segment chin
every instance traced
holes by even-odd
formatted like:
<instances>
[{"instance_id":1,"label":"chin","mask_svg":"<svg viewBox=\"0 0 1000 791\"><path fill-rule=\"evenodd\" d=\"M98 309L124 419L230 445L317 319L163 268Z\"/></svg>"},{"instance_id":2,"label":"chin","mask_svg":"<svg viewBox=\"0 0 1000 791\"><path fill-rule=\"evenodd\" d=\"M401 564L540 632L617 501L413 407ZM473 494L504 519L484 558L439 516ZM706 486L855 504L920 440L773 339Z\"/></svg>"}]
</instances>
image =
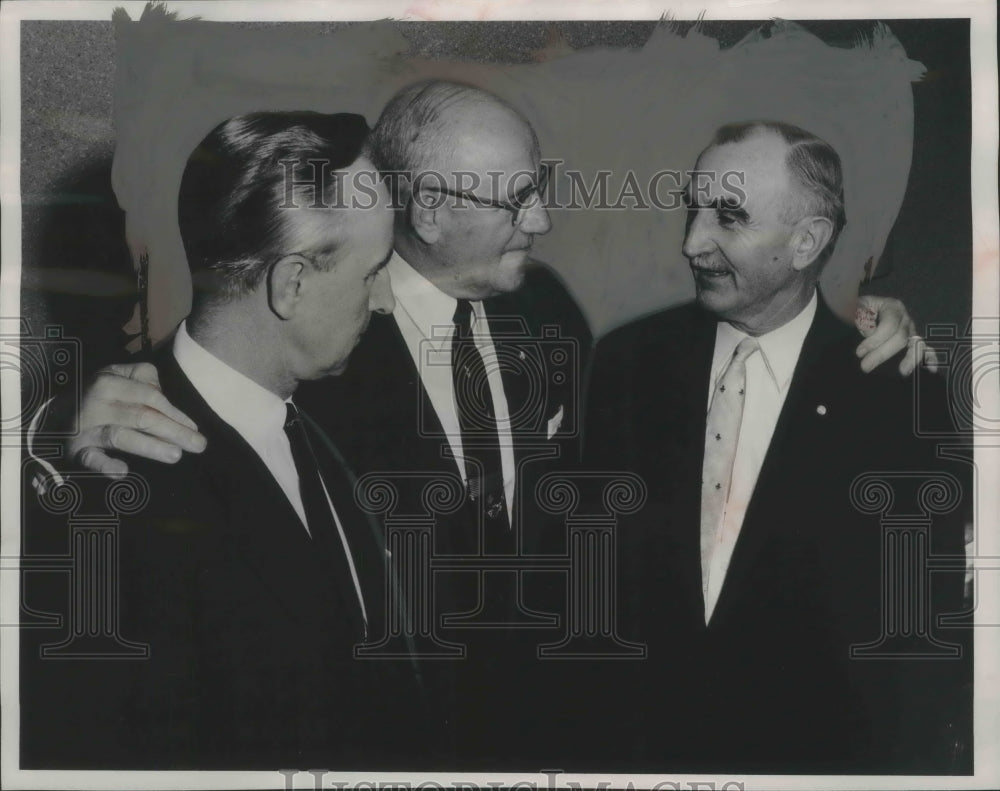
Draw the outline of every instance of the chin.
<instances>
[{"instance_id":1,"label":"chin","mask_svg":"<svg viewBox=\"0 0 1000 791\"><path fill-rule=\"evenodd\" d=\"M491 280L496 293L510 293L520 288L525 278L525 271L528 261L527 251L519 250L504 255L501 260L495 277Z\"/></svg>"},{"instance_id":2,"label":"chin","mask_svg":"<svg viewBox=\"0 0 1000 791\"><path fill-rule=\"evenodd\" d=\"M710 289L699 288L697 292L696 299L698 305L706 311L716 316L720 319L725 320L727 315L730 313L733 307L732 300Z\"/></svg>"},{"instance_id":3,"label":"chin","mask_svg":"<svg viewBox=\"0 0 1000 791\"><path fill-rule=\"evenodd\" d=\"M339 376L347 369L348 363L347 359L332 364L323 368L318 369L311 375L305 378L306 381L310 381L325 378L332 376Z\"/></svg>"}]
</instances>

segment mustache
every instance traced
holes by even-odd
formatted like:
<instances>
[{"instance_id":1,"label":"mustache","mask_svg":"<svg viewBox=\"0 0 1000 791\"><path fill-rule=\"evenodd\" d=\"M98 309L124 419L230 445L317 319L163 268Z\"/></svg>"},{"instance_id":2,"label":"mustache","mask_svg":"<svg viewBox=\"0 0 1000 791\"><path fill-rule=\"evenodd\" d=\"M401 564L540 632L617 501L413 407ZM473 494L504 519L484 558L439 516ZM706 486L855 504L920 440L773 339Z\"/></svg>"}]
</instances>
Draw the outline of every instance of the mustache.
<instances>
[{"instance_id":1,"label":"mustache","mask_svg":"<svg viewBox=\"0 0 1000 791\"><path fill-rule=\"evenodd\" d=\"M702 255L689 259L689 264L692 269L701 270L718 273L726 272L730 272L731 268L728 261L724 257L717 255Z\"/></svg>"}]
</instances>

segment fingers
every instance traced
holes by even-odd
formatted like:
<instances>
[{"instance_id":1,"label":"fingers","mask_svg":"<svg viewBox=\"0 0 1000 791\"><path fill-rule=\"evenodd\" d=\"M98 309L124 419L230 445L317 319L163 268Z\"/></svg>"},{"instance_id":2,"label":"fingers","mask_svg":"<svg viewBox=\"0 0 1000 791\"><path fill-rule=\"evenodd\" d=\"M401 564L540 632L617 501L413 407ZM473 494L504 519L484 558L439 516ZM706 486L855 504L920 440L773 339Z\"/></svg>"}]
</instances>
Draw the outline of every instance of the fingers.
<instances>
[{"instance_id":1,"label":"fingers","mask_svg":"<svg viewBox=\"0 0 1000 791\"><path fill-rule=\"evenodd\" d=\"M205 438L198 433L196 424L182 412L173 406L159 390L153 390L142 384L127 385L126 388L135 387L135 391L129 394L135 398L117 398L134 414L134 422L127 425L174 442L186 450L200 453L204 448Z\"/></svg>"},{"instance_id":2,"label":"fingers","mask_svg":"<svg viewBox=\"0 0 1000 791\"><path fill-rule=\"evenodd\" d=\"M76 454L76 462L85 469L90 470L114 478L120 478L127 474L128 466L124 461L112 458L96 447L91 446L83 449Z\"/></svg>"},{"instance_id":3,"label":"fingers","mask_svg":"<svg viewBox=\"0 0 1000 791\"><path fill-rule=\"evenodd\" d=\"M160 389L157 369L151 363L145 362L135 363L113 364L104 368L101 372L107 372L126 379L130 379L148 384Z\"/></svg>"},{"instance_id":4,"label":"fingers","mask_svg":"<svg viewBox=\"0 0 1000 791\"><path fill-rule=\"evenodd\" d=\"M860 298L858 312L860 318L862 311L877 310L877 324L873 330L869 328L861 331L868 335L857 348L856 353L862 360L861 366L863 371L868 373L907 347L911 338L915 336L916 328L901 301L890 298L869 296ZM915 365L915 361L905 359L900 363L899 370L906 375L912 372L911 363Z\"/></svg>"},{"instance_id":5,"label":"fingers","mask_svg":"<svg viewBox=\"0 0 1000 791\"><path fill-rule=\"evenodd\" d=\"M123 460L109 456L106 451L111 451L130 454L161 463L173 464L180 460L183 451L177 445L139 431L119 425L108 424L90 432L71 448L71 454L74 461L85 469L114 477L120 477L128 472L128 464Z\"/></svg>"},{"instance_id":6,"label":"fingers","mask_svg":"<svg viewBox=\"0 0 1000 791\"><path fill-rule=\"evenodd\" d=\"M877 326L878 314L878 309L877 305L880 300L876 298L861 296L858 300L855 313L855 326L863 337L867 338L874 332Z\"/></svg>"},{"instance_id":7,"label":"fingers","mask_svg":"<svg viewBox=\"0 0 1000 791\"><path fill-rule=\"evenodd\" d=\"M206 448L206 438L196 430L178 422L158 409L140 405L128 405L128 417L124 425L135 429L145 435L177 448L177 459L181 450L199 454Z\"/></svg>"},{"instance_id":8,"label":"fingers","mask_svg":"<svg viewBox=\"0 0 1000 791\"><path fill-rule=\"evenodd\" d=\"M924 351L922 355L922 363L927 370L932 373L938 373L940 367L943 362L943 359L936 350L921 342L924 347Z\"/></svg>"},{"instance_id":9,"label":"fingers","mask_svg":"<svg viewBox=\"0 0 1000 791\"><path fill-rule=\"evenodd\" d=\"M103 426L98 436L97 448L119 451L155 461L165 463L176 463L182 456L182 449L173 443L140 431L115 425Z\"/></svg>"},{"instance_id":10,"label":"fingers","mask_svg":"<svg viewBox=\"0 0 1000 791\"><path fill-rule=\"evenodd\" d=\"M915 342L909 344L907 351L900 362L899 367L899 373L904 376L910 376L913 372L919 363L920 343Z\"/></svg>"},{"instance_id":11,"label":"fingers","mask_svg":"<svg viewBox=\"0 0 1000 791\"><path fill-rule=\"evenodd\" d=\"M909 347L899 366L899 372L904 376L910 376L920 364L931 373L937 373L941 361L936 351L927 345L923 339L916 335L911 335L909 341Z\"/></svg>"},{"instance_id":12,"label":"fingers","mask_svg":"<svg viewBox=\"0 0 1000 791\"><path fill-rule=\"evenodd\" d=\"M861 349L873 339L868 339L859 346L857 352L859 356L863 356L861 362L861 368L867 374L894 356L907 346L907 337L897 332L879 345L863 353Z\"/></svg>"},{"instance_id":13,"label":"fingers","mask_svg":"<svg viewBox=\"0 0 1000 791\"><path fill-rule=\"evenodd\" d=\"M894 350L893 355L905 346L908 336L912 334L912 324L901 303L897 301L884 298L878 298L877 323L875 327L857 349L858 357L864 357L874 350L886 343L898 344ZM872 298L868 298L869 303L876 302Z\"/></svg>"},{"instance_id":14,"label":"fingers","mask_svg":"<svg viewBox=\"0 0 1000 791\"><path fill-rule=\"evenodd\" d=\"M126 404L142 404L152 408L179 424L197 433L197 424L170 403L159 388L158 375L155 367L147 363L124 365L112 365L102 370L89 393L94 399L122 402Z\"/></svg>"},{"instance_id":15,"label":"fingers","mask_svg":"<svg viewBox=\"0 0 1000 791\"><path fill-rule=\"evenodd\" d=\"M99 372L84 395L79 416L79 433L69 441L66 448L68 457L86 469L113 477L121 477L129 471L127 462L110 456L109 452L128 453L162 463L176 463L185 452L200 453L205 449L207 441L190 418L170 403L160 389L157 369L148 363L110 365Z\"/></svg>"},{"instance_id":16,"label":"fingers","mask_svg":"<svg viewBox=\"0 0 1000 791\"><path fill-rule=\"evenodd\" d=\"M113 402L105 405L101 412L99 425L81 426L80 438L74 443L77 447L93 445L104 450L121 450L157 460L176 461L184 451L200 454L206 447L206 438L196 431L177 422L157 409L141 403L127 402ZM133 440L126 438L127 446L121 444L120 437L130 438L132 433L142 435L156 441L148 444L142 443L136 446ZM167 459L159 451L163 445L173 446L175 450ZM149 456L141 450L148 447L156 449L157 455Z\"/></svg>"}]
</instances>

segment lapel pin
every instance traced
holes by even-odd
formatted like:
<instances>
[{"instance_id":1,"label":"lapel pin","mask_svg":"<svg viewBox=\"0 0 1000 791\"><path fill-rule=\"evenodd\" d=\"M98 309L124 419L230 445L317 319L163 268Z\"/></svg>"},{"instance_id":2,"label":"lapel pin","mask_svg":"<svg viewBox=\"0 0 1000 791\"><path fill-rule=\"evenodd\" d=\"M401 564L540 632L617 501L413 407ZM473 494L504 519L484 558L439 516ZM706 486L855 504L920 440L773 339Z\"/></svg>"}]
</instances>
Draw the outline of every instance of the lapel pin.
<instances>
[{"instance_id":1,"label":"lapel pin","mask_svg":"<svg viewBox=\"0 0 1000 791\"><path fill-rule=\"evenodd\" d=\"M518 355L520 360L524 360L526 358L525 351L521 350Z\"/></svg>"},{"instance_id":2,"label":"lapel pin","mask_svg":"<svg viewBox=\"0 0 1000 791\"><path fill-rule=\"evenodd\" d=\"M821 404L816 407L816 411L818 415L823 416L827 415L827 409L825 405Z\"/></svg>"}]
</instances>

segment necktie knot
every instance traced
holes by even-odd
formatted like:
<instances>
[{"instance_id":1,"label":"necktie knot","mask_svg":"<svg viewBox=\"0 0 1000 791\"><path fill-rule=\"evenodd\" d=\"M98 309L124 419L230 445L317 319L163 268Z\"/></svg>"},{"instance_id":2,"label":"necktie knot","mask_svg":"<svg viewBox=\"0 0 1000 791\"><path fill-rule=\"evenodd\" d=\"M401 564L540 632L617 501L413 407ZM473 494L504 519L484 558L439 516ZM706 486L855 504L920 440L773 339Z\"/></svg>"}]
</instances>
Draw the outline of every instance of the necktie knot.
<instances>
[{"instance_id":1,"label":"necktie knot","mask_svg":"<svg viewBox=\"0 0 1000 791\"><path fill-rule=\"evenodd\" d=\"M756 338L748 336L741 341L736 348L733 355L733 362L741 362L745 361L755 352L759 350L759 343Z\"/></svg>"},{"instance_id":2,"label":"necktie knot","mask_svg":"<svg viewBox=\"0 0 1000 791\"><path fill-rule=\"evenodd\" d=\"M284 429L287 433L290 430L299 431L302 424L301 415L293 403L289 402L286 402L286 419L284 425Z\"/></svg>"}]
</instances>

